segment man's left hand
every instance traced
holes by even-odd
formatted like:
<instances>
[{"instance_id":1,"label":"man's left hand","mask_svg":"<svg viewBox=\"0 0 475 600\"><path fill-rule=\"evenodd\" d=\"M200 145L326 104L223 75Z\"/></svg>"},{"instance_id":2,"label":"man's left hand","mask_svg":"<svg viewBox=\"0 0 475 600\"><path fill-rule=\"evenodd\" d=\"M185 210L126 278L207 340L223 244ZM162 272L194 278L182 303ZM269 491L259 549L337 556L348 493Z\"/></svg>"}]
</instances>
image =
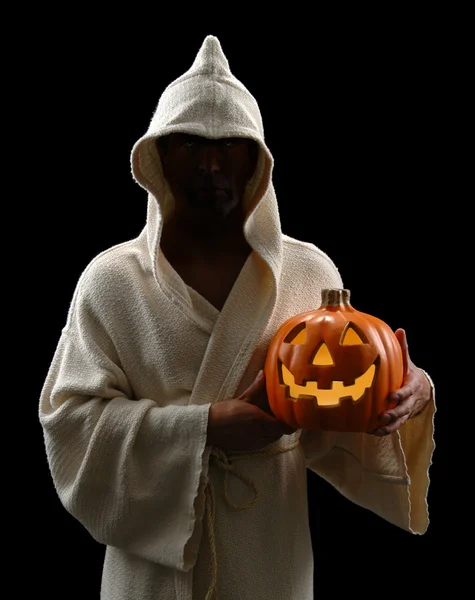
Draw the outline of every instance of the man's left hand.
<instances>
[{"instance_id":1,"label":"man's left hand","mask_svg":"<svg viewBox=\"0 0 475 600\"><path fill-rule=\"evenodd\" d=\"M409 356L406 335L404 329L397 329L395 334L401 346L404 364L404 374L403 383L401 388L391 393L388 397L390 404L398 403L395 407L383 413L380 418L381 426L370 433L379 436L385 436L397 430L409 419L414 417L422 411L431 400L431 386L428 379L425 375L422 370L415 366Z\"/></svg>"}]
</instances>

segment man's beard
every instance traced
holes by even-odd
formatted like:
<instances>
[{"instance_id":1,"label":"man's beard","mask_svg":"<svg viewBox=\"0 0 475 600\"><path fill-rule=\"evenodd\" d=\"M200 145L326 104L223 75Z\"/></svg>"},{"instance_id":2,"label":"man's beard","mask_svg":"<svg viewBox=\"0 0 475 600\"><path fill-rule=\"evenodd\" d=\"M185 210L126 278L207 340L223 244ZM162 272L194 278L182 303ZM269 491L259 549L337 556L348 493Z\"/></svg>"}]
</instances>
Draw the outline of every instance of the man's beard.
<instances>
[{"instance_id":1,"label":"man's beard","mask_svg":"<svg viewBox=\"0 0 475 600\"><path fill-rule=\"evenodd\" d=\"M227 217L237 205L232 193L225 190L220 190L214 189L212 190L199 190L195 192L190 192L187 196L187 203L193 220L199 222L208 220L221 221Z\"/></svg>"}]
</instances>

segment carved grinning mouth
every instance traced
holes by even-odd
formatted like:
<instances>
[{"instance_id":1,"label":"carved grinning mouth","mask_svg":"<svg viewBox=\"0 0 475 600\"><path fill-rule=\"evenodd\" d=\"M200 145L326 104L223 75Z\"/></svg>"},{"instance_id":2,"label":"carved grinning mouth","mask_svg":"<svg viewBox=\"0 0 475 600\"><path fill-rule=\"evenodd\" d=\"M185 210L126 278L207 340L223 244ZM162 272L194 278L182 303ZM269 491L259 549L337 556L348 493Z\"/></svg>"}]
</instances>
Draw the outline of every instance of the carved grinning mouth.
<instances>
[{"instance_id":1,"label":"carved grinning mouth","mask_svg":"<svg viewBox=\"0 0 475 600\"><path fill-rule=\"evenodd\" d=\"M281 370L283 383L288 387L289 392L288 398L296 403L299 397L314 398L319 406L334 406L339 405L342 398L350 397L355 402L363 396L367 388L370 388L373 382L376 370L374 362L363 374L355 379L353 384L345 386L342 381L333 381L330 389L319 389L317 381L310 381L303 385L296 384L293 374L281 363Z\"/></svg>"}]
</instances>

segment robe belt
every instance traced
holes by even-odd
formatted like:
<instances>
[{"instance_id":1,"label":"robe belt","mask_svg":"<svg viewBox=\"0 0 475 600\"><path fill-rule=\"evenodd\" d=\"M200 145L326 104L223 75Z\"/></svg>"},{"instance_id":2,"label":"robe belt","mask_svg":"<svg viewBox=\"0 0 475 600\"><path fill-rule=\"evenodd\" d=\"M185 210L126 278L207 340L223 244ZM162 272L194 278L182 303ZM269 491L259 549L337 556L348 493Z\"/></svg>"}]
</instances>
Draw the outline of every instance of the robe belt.
<instances>
[{"instance_id":1,"label":"robe belt","mask_svg":"<svg viewBox=\"0 0 475 600\"><path fill-rule=\"evenodd\" d=\"M225 471L224 484L224 496L227 503L230 507L239 510L249 509L256 504L259 498L259 492L254 482L233 467L232 462L258 456L272 456L293 450L300 444L299 439L291 445L284 447L277 446L266 450L260 450L234 456L230 456L220 449L213 446L210 455L214 460L217 466L221 468ZM210 573L211 571L211 582L206 596L206 600L217 600L217 562L214 529L215 505L215 494L210 475L205 490L205 505L208 529L208 537L210 546L211 560ZM228 492L228 474L231 474L241 479L244 483L250 487L254 494L254 498L247 504L239 506L235 504L230 500Z\"/></svg>"}]
</instances>

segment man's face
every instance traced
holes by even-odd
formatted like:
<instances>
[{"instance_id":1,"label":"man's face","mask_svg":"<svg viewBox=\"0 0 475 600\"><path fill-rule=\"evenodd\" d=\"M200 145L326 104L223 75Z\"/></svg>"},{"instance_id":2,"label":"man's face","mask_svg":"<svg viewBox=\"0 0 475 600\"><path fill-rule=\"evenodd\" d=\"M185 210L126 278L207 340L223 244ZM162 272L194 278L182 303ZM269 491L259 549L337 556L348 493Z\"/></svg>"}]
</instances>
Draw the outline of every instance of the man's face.
<instances>
[{"instance_id":1,"label":"man's face","mask_svg":"<svg viewBox=\"0 0 475 600\"><path fill-rule=\"evenodd\" d=\"M211 139L189 134L174 133L166 136L165 145L157 143L162 162L164 175L168 182L175 199L177 215L189 222L208 225L221 222L241 203L246 184L252 176L256 166L258 151L257 143L250 139L238 138Z\"/></svg>"}]
</instances>

